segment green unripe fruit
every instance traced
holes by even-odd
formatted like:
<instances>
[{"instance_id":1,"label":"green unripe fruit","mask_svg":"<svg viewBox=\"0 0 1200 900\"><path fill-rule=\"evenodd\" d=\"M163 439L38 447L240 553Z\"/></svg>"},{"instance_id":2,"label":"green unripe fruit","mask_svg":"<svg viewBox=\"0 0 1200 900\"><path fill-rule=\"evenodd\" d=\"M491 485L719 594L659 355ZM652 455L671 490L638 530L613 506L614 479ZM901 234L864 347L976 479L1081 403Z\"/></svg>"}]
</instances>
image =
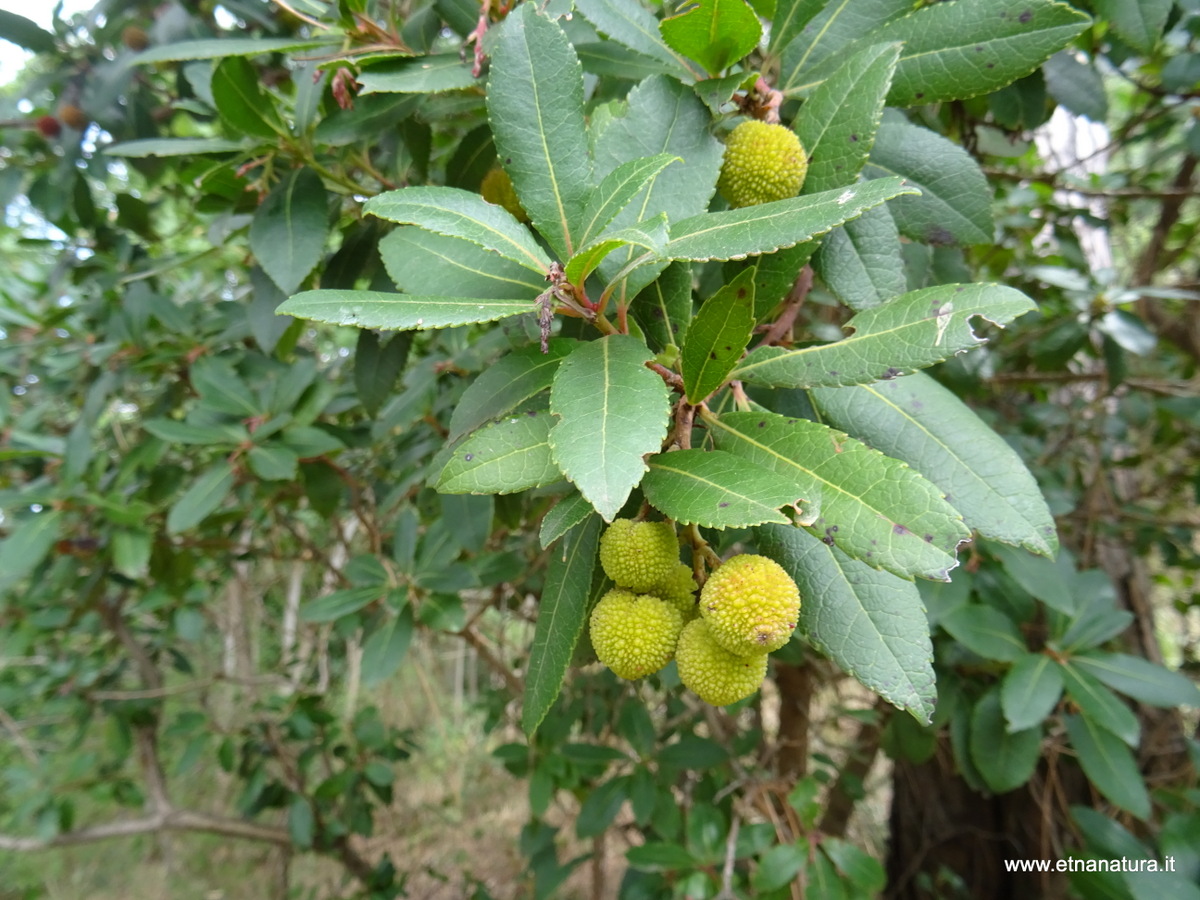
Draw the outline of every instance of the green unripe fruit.
<instances>
[{"instance_id":1,"label":"green unripe fruit","mask_svg":"<svg viewBox=\"0 0 1200 900\"><path fill-rule=\"evenodd\" d=\"M797 623L800 601L798 588L786 571L771 559L759 555L742 554L732 558L719 567L710 575L701 592L700 611L715 640L731 653L747 656L774 651L786 644Z\"/></svg>"},{"instance_id":2,"label":"green unripe fruit","mask_svg":"<svg viewBox=\"0 0 1200 900\"><path fill-rule=\"evenodd\" d=\"M784 125L766 123L758 120L749 120L738 125L727 137L724 158L717 187L732 208L746 207L796 197L804 183L808 166L807 156L796 134Z\"/></svg>"},{"instance_id":3,"label":"green unripe fruit","mask_svg":"<svg viewBox=\"0 0 1200 900\"><path fill-rule=\"evenodd\" d=\"M685 563L679 562L667 578L651 589L650 593L661 598L679 610L685 623L699 615L695 593L697 586L690 566Z\"/></svg>"},{"instance_id":4,"label":"green unripe fruit","mask_svg":"<svg viewBox=\"0 0 1200 900\"><path fill-rule=\"evenodd\" d=\"M621 678L631 680L660 671L672 658L683 624L680 612L666 602L651 595L638 595L626 590L614 589L605 594L597 604L590 617L589 632L592 644L599 660Z\"/></svg>"},{"instance_id":5,"label":"green unripe fruit","mask_svg":"<svg viewBox=\"0 0 1200 900\"><path fill-rule=\"evenodd\" d=\"M655 586L665 582L679 563L679 548L673 525L669 522L652 522L617 519L605 532L600 541L599 558L604 571L618 586L628 588L638 593L650 593Z\"/></svg>"},{"instance_id":6,"label":"green unripe fruit","mask_svg":"<svg viewBox=\"0 0 1200 900\"><path fill-rule=\"evenodd\" d=\"M510 177L505 170L499 167L493 167L483 178L480 189L481 194L486 201L503 207L519 221L524 223L529 221L528 216L517 196Z\"/></svg>"},{"instance_id":7,"label":"green unripe fruit","mask_svg":"<svg viewBox=\"0 0 1200 900\"><path fill-rule=\"evenodd\" d=\"M750 696L761 686L767 671L767 653L760 653L750 657L732 654L715 641L707 624L702 617L687 624L680 635L676 651L676 662L681 682L703 700L713 706L726 706Z\"/></svg>"}]
</instances>

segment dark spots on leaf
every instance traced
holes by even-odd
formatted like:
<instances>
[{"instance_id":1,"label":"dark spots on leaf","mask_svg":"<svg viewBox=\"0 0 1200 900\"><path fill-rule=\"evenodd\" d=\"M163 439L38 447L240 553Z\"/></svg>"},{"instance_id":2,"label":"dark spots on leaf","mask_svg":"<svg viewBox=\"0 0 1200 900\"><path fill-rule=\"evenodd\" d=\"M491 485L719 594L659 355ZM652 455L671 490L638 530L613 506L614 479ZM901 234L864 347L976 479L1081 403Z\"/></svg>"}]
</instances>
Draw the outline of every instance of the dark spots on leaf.
<instances>
[{"instance_id":1,"label":"dark spots on leaf","mask_svg":"<svg viewBox=\"0 0 1200 900\"><path fill-rule=\"evenodd\" d=\"M955 240L953 234L945 228L937 225L933 225L926 231L926 242L936 246L949 246L954 244Z\"/></svg>"},{"instance_id":2,"label":"dark spots on leaf","mask_svg":"<svg viewBox=\"0 0 1200 900\"><path fill-rule=\"evenodd\" d=\"M710 359L716 360L717 358L716 353L714 352L710 352Z\"/></svg>"},{"instance_id":3,"label":"dark spots on leaf","mask_svg":"<svg viewBox=\"0 0 1200 900\"><path fill-rule=\"evenodd\" d=\"M652 313L656 318L660 319L664 318L664 311L660 308L656 307L652 309Z\"/></svg>"},{"instance_id":4,"label":"dark spots on leaf","mask_svg":"<svg viewBox=\"0 0 1200 900\"><path fill-rule=\"evenodd\" d=\"M822 542L830 546L834 546L834 540L831 536L827 535L821 538Z\"/></svg>"},{"instance_id":5,"label":"dark spots on leaf","mask_svg":"<svg viewBox=\"0 0 1200 900\"><path fill-rule=\"evenodd\" d=\"M913 399L911 403L912 408L919 410L923 408L923 403L917 399Z\"/></svg>"},{"instance_id":6,"label":"dark spots on leaf","mask_svg":"<svg viewBox=\"0 0 1200 900\"><path fill-rule=\"evenodd\" d=\"M743 287L738 289L737 295L738 299L744 299L747 294L747 289Z\"/></svg>"},{"instance_id":7,"label":"dark spots on leaf","mask_svg":"<svg viewBox=\"0 0 1200 900\"><path fill-rule=\"evenodd\" d=\"M512 163L512 159L511 157L507 157L504 164L508 165Z\"/></svg>"},{"instance_id":8,"label":"dark spots on leaf","mask_svg":"<svg viewBox=\"0 0 1200 900\"><path fill-rule=\"evenodd\" d=\"M871 558L873 555L873 551L867 551L866 554L866 558Z\"/></svg>"},{"instance_id":9,"label":"dark spots on leaf","mask_svg":"<svg viewBox=\"0 0 1200 900\"><path fill-rule=\"evenodd\" d=\"M989 62L986 67L987 69L991 69L995 68L995 63L993 62Z\"/></svg>"},{"instance_id":10,"label":"dark spots on leaf","mask_svg":"<svg viewBox=\"0 0 1200 900\"><path fill-rule=\"evenodd\" d=\"M914 96L915 96L915 98L919 100L921 99L925 96L924 92L917 92Z\"/></svg>"},{"instance_id":11,"label":"dark spots on leaf","mask_svg":"<svg viewBox=\"0 0 1200 900\"><path fill-rule=\"evenodd\" d=\"M975 49L976 52L982 52L985 48L981 45L976 45L974 49Z\"/></svg>"},{"instance_id":12,"label":"dark spots on leaf","mask_svg":"<svg viewBox=\"0 0 1200 900\"><path fill-rule=\"evenodd\" d=\"M955 288L955 293L960 293L964 290L964 286L959 286Z\"/></svg>"},{"instance_id":13,"label":"dark spots on leaf","mask_svg":"<svg viewBox=\"0 0 1200 900\"><path fill-rule=\"evenodd\" d=\"M828 375L832 377L836 377L840 374L838 370L828 370Z\"/></svg>"},{"instance_id":14,"label":"dark spots on leaf","mask_svg":"<svg viewBox=\"0 0 1200 900\"><path fill-rule=\"evenodd\" d=\"M905 535L910 533L909 529L904 526L900 524L895 524L892 529L895 534L900 535Z\"/></svg>"},{"instance_id":15,"label":"dark spots on leaf","mask_svg":"<svg viewBox=\"0 0 1200 900\"><path fill-rule=\"evenodd\" d=\"M828 530L834 533L838 532L839 530L839 526L835 525Z\"/></svg>"},{"instance_id":16,"label":"dark spots on leaf","mask_svg":"<svg viewBox=\"0 0 1200 900\"><path fill-rule=\"evenodd\" d=\"M757 427L761 428L765 427L766 424L765 420L759 422Z\"/></svg>"},{"instance_id":17,"label":"dark spots on leaf","mask_svg":"<svg viewBox=\"0 0 1200 900\"><path fill-rule=\"evenodd\" d=\"M933 543L935 537L931 534L924 534L924 540L928 543Z\"/></svg>"},{"instance_id":18,"label":"dark spots on leaf","mask_svg":"<svg viewBox=\"0 0 1200 900\"><path fill-rule=\"evenodd\" d=\"M889 380L901 375L901 370L895 367L890 367L882 374L882 380Z\"/></svg>"},{"instance_id":19,"label":"dark spots on leaf","mask_svg":"<svg viewBox=\"0 0 1200 900\"><path fill-rule=\"evenodd\" d=\"M856 134L851 134L849 138L851 142L858 142L859 138L858 134L854 133Z\"/></svg>"},{"instance_id":20,"label":"dark spots on leaf","mask_svg":"<svg viewBox=\"0 0 1200 900\"><path fill-rule=\"evenodd\" d=\"M535 418L539 413L535 410L527 411L526 415L531 418Z\"/></svg>"},{"instance_id":21,"label":"dark spots on leaf","mask_svg":"<svg viewBox=\"0 0 1200 900\"><path fill-rule=\"evenodd\" d=\"M874 539L872 539L871 542L871 544L876 546L878 545L878 541Z\"/></svg>"},{"instance_id":22,"label":"dark spots on leaf","mask_svg":"<svg viewBox=\"0 0 1200 900\"><path fill-rule=\"evenodd\" d=\"M726 502L720 502L717 507L723 509L728 507L730 503Z\"/></svg>"},{"instance_id":23,"label":"dark spots on leaf","mask_svg":"<svg viewBox=\"0 0 1200 900\"><path fill-rule=\"evenodd\" d=\"M732 349L730 345L725 345L724 348L725 351L728 352Z\"/></svg>"},{"instance_id":24,"label":"dark spots on leaf","mask_svg":"<svg viewBox=\"0 0 1200 900\"><path fill-rule=\"evenodd\" d=\"M474 454L470 453L466 453L464 457L465 462L466 461L471 461L473 458Z\"/></svg>"},{"instance_id":25,"label":"dark spots on leaf","mask_svg":"<svg viewBox=\"0 0 1200 900\"><path fill-rule=\"evenodd\" d=\"M1027 23L1031 20L1033 15L1031 10L1027 10L1018 15L1018 21L1023 24Z\"/></svg>"}]
</instances>

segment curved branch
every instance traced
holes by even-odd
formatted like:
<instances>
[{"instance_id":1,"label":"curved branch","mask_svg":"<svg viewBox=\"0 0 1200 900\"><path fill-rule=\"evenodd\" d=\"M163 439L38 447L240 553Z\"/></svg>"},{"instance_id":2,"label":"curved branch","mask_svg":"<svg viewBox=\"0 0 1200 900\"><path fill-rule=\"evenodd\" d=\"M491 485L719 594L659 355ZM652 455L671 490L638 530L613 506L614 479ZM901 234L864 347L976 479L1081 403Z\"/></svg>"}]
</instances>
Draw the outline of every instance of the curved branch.
<instances>
[{"instance_id":1,"label":"curved branch","mask_svg":"<svg viewBox=\"0 0 1200 900\"><path fill-rule=\"evenodd\" d=\"M122 820L67 832L48 839L0 835L0 850L28 852L75 846L119 838L170 831L208 833L287 846L293 845L287 830L235 819L226 818L188 810L168 809L160 813L136 819Z\"/></svg>"}]
</instances>

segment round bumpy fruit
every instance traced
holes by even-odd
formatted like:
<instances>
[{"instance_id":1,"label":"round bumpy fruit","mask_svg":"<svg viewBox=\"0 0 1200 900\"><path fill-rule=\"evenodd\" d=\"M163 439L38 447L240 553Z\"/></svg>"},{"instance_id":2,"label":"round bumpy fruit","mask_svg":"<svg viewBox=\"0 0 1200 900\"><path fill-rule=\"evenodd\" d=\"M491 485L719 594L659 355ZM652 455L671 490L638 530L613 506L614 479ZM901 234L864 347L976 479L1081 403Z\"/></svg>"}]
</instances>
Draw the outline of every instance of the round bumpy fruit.
<instances>
[{"instance_id":1,"label":"round bumpy fruit","mask_svg":"<svg viewBox=\"0 0 1200 900\"><path fill-rule=\"evenodd\" d=\"M604 571L618 586L628 588L638 593L649 593L657 586L666 582L679 562L679 550L674 528L670 522L652 522L617 519L605 532L600 541L599 558Z\"/></svg>"},{"instance_id":2,"label":"round bumpy fruit","mask_svg":"<svg viewBox=\"0 0 1200 900\"><path fill-rule=\"evenodd\" d=\"M705 620L701 618L686 624L680 636L676 651L676 661L680 678L683 684L703 700L713 706L725 706L746 698L759 688L765 678L767 666L767 653L761 653L751 656L739 656L731 653L715 641Z\"/></svg>"},{"instance_id":3,"label":"round bumpy fruit","mask_svg":"<svg viewBox=\"0 0 1200 900\"><path fill-rule=\"evenodd\" d=\"M797 623L800 602L799 589L783 568L767 557L744 554L733 557L715 570L706 582L701 592L700 611L715 640L733 654L747 656L774 651L786 644Z\"/></svg>"},{"instance_id":4,"label":"round bumpy fruit","mask_svg":"<svg viewBox=\"0 0 1200 900\"><path fill-rule=\"evenodd\" d=\"M599 660L621 678L629 680L637 679L660 670L672 659L682 626L682 618L679 612L665 601L651 595L638 595L626 590L614 589L604 595L593 610L589 625L591 642Z\"/></svg>"},{"instance_id":5,"label":"round bumpy fruit","mask_svg":"<svg viewBox=\"0 0 1200 900\"><path fill-rule=\"evenodd\" d=\"M685 563L679 562L666 579L651 589L650 593L666 601L680 611L685 623L698 616L698 610L695 593L697 587L690 566Z\"/></svg>"},{"instance_id":6,"label":"round bumpy fruit","mask_svg":"<svg viewBox=\"0 0 1200 900\"><path fill-rule=\"evenodd\" d=\"M35 125L39 133L44 137L48 139L53 139L59 137L61 133L61 123L55 116L49 115L43 115L36 120Z\"/></svg>"},{"instance_id":7,"label":"round bumpy fruit","mask_svg":"<svg viewBox=\"0 0 1200 900\"><path fill-rule=\"evenodd\" d=\"M529 221L528 216L517 196L510 177L501 167L493 167L483 178L480 189L480 193L486 201L503 207L519 221L524 223Z\"/></svg>"},{"instance_id":8,"label":"round bumpy fruit","mask_svg":"<svg viewBox=\"0 0 1200 900\"><path fill-rule=\"evenodd\" d=\"M808 158L796 134L784 125L766 123L758 120L749 120L738 125L728 136L718 186L719 191L733 208L746 207L796 197L807 175Z\"/></svg>"}]
</instances>

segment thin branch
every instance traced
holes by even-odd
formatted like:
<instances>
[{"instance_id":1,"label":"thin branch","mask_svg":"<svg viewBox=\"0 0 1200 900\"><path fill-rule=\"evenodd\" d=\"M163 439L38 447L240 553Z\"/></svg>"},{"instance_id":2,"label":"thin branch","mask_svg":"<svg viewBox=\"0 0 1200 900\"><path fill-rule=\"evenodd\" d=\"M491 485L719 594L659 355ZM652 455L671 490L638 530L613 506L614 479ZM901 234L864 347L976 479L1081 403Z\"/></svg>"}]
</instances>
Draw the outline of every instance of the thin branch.
<instances>
[{"instance_id":1,"label":"thin branch","mask_svg":"<svg viewBox=\"0 0 1200 900\"><path fill-rule=\"evenodd\" d=\"M521 697L524 692L524 685L503 661L497 657L493 650L481 636L473 629L469 628L457 633L471 645L484 660L491 669L502 677L510 691L516 697Z\"/></svg>"},{"instance_id":2,"label":"thin branch","mask_svg":"<svg viewBox=\"0 0 1200 900\"><path fill-rule=\"evenodd\" d=\"M282 846L291 846L291 838L286 830L235 819L214 816L193 811L169 809L143 818L117 821L67 832L48 839L0 835L0 850L30 852L95 843L118 838L158 833L164 831L199 832L276 844Z\"/></svg>"}]
</instances>

